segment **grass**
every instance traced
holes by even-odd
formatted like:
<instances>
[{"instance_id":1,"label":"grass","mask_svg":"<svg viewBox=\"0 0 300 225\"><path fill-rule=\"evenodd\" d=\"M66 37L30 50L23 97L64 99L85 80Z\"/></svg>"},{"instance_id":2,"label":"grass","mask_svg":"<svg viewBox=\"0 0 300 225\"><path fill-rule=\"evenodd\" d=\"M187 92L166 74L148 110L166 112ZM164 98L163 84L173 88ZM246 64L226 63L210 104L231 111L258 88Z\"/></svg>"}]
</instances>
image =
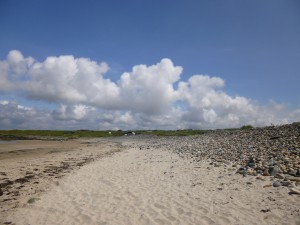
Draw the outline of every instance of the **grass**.
<instances>
[{"instance_id":1,"label":"grass","mask_svg":"<svg viewBox=\"0 0 300 225\"><path fill-rule=\"evenodd\" d=\"M68 139L85 138L108 137L115 137L122 136L125 134L131 133L131 131L124 131L120 130L116 131L101 131L83 130L71 131L49 130L0 130L0 139L5 140L31 139L47 138L52 139ZM180 136L197 135L209 132L205 130L156 130L146 131L140 130L138 131L133 131L137 134L144 134L160 136Z\"/></svg>"},{"instance_id":2,"label":"grass","mask_svg":"<svg viewBox=\"0 0 300 225\"><path fill-rule=\"evenodd\" d=\"M31 139L38 139L42 138L51 139L67 139L86 138L109 137L115 137L122 136L126 134L129 134L133 131L124 131L120 130L116 131L112 131L108 130L104 131L82 130L71 131L53 130L0 130L0 140L8 140ZM209 130L197 130L187 129L185 130L134 130L133 132L136 134L143 134L161 136L179 136L200 135L209 132ZM254 129L253 125L245 125L239 128L224 129L225 131L229 131L244 130ZM300 122L295 122L291 125L299 126Z\"/></svg>"},{"instance_id":3,"label":"grass","mask_svg":"<svg viewBox=\"0 0 300 225\"><path fill-rule=\"evenodd\" d=\"M292 125L295 126L300 126L300 122L293 122Z\"/></svg>"},{"instance_id":4,"label":"grass","mask_svg":"<svg viewBox=\"0 0 300 225\"><path fill-rule=\"evenodd\" d=\"M240 128L240 129L245 130L251 129L255 128L251 125L245 125Z\"/></svg>"},{"instance_id":5,"label":"grass","mask_svg":"<svg viewBox=\"0 0 300 225\"><path fill-rule=\"evenodd\" d=\"M31 139L34 137L38 137L59 138L66 138L70 139L86 137L86 138L93 137L105 137L118 136L122 136L124 132L120 131L96 131L84 130L70 131L48 130L0 130L0 139Z\"/></svg>"},{"instance_id":6,"label":"grass","mask_svg":"<svg viewBox=\"0 0 300 225\"><path fill-rule=\"evenodd\" d=\"M206 130L154 130L152 131L141 131L141 133L148 134L150 134L158 136L183 136L196 135L203 134L209 132ZM139 131L138 133L140 133Z\"/></svg>"}]
</instances>

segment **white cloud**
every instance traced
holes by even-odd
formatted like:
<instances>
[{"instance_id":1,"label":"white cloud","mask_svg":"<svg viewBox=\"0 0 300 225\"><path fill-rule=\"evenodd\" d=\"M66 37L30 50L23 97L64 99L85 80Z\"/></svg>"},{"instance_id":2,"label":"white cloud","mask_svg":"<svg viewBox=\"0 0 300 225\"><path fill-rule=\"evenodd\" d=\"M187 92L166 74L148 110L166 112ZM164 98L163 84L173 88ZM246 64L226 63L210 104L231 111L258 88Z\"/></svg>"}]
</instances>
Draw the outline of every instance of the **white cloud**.
<instances>
[{"instance_id":1,"label":"white cloud","mask_svg":"<svg viewBox=\"0 0 300 225\"><path fill-rule=\"evenodd\" d=\"M162 59L160 63L147 67L146 65L142 65L134 66L132 72L128 73L123 73L119 82L118 83L120 90L122 106L126 109L138 112L149 114L154 114L161 113L165 112L171 108L174 101L178 98L174 89L173 84L179 80L182 68L174 65L170 59Z\"/></svg>"},{"instance_id":2,"label":"white cloud","mask_svg":"<svg viewBox=\"0 0 300 225\"><path fill-rule=\"evenodd\" d=\"M47 116L48 118L47 114L44 114L32 108L23 106L16 103L17 102L4 101L0 101L0 125L1 129L27 129L32 128L33 123L34 124L36 125L40 124L41 126L46 125L47 121L48 121ZM43 118L43 122L42 124L40 120L41 116Z\"/></svg>"},{"instance_id":3,"label":"white cloud","mask_svg":"<svg viewBox=\"0 0 300 225\"><path fill-rule=\"evenodd\" d=\"M61 120L80 120L85 119L85 118L90 112L94 110L93 108L83 105L60 105L59 107L52 112L52 116L54 119Z\"/></svg>"},{"instance_id":4,"label":"white cloud","mask_svg":"<svg viewBox=\"0 0 300 225\"><path fill-rule=\"evenodd\" d=\"M115 83L112 82L108 79L103 78L103 75L109 68L106 63L98 63L85 58L80 58L76 59L72 56L61 56L59 57L49 57L42 63L35 63L28 72L31 79L25 83L25 90L29 97L34 99L45 100L51 102L56 102L68 104L84 104L93 105L101 107L110 107L112 102L118 97L118 88Z\"/></svg>"},{"instance_id":5,"label":"white cloud","mask_svg":"<svg viewBox=\"0 0 300 225\"><path fill-rule=\"evenodd\" d=\"M24 76L25 77L29 67L33 64L34 60L34 59L30 57L24 58L22 54L22 53L16 50L13 50L9 52L9 53L6 60L0 61L0 92L3 92L13 90L16 88L16 83L20 81L20 80L24 80Z\"/></svg>"},{"instance_id":6,"label":"white cloud","mask_svg":"<svg viewBox=\"0 0 300 225\"><path fill-rule=\"evenodd\" d=\"M170 59L163 59L155 65L135 65L131 71L122 73L117 83L104 76L110 67L104 62L96 62L87 58L76 58L72 56L47 57L43 62L39 62L30 57L24 57L20 51L12 50L5 60L0 61L0 92L9 95L21 94L27 100L33 99L45 102L52 102L58 106L53 110L39 110L32 107L28 107L9 101L0 101L0 125L2 129L16 128L41 129L153 129L210 128L238 127L245 124L250 124L258 126L287 123L300 120L300 110L289 110L285 105L272 102L266 105L262 105L250 99L240 96L231 96L224 92L225 81L221 78L204 75L193 75L187 81L181 80L182 67L174 65Z\"/></svg>"}]
</instances>

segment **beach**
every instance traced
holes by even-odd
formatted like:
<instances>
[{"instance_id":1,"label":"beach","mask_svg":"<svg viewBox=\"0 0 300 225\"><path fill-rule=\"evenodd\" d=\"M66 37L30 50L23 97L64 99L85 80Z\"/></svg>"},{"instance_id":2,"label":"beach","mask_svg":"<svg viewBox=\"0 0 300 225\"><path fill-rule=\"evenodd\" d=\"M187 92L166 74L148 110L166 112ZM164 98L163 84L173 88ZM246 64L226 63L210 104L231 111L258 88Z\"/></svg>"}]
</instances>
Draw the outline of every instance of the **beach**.
<instances>
[{"instance_id":1,"label":"beach","mask_svg":"<svg viewBox=\"0 0 300 225\"><path fill-rule=\"evenodd\" d=\"M13 156L9 157L9 153L1 154L2 159L0 172L14 182L8 190L12 193L19 189L19 196L8 195L6 190L1 197L1 223L6 224L152 224L293 224L300 224L300 195L291 191L299 189L298 174L293 175L292 169L299 166L297 155L299 140L298 133L292 133L294 128L285 127L277 129L261 130L214 133L189 137L175 137L131 136L116 138L66 141L66 143L41 141L25 141L22 145L18 142L4 145L11 145L11 151L18 151L16 145L23 149L28 146L27 151L38 150L25 156L23 151L20 157ZM283 156L287 162L287 153L291 155L289 164L284 165L290 170L267 175L260 171L273 150L266 153L260 148L261 157L254 149L256 143L263 145L264 137L269 145L265 149L272 149L288 140L286 147L291 150L286 153L278 153L272 162L268 164L271 173L276 166L283 168L280 161ZM233 138L245 135L249 137L235 142L239 154L230 154ZM244 157L239 157L243 152L243 144L250 141L252 154L245 152ZM34 175L25 182L16 182L22 173L23 177ZM223 146L228 143L228 149L222 147L223 153L216 145ZM282 134L274 139L273 131ZM57 170L46 172L50 165ZM45 171L35 173L35 169ZM256 135L262 132L269 135ZM275 181L281 184L278 186L274 185ZM7 197L12 200L4 201Z\"/></svg>"},{"instance_id":2,"label":"beach","mask_svg":"<svg viewBox=\"0 0 300 225\"><path fill-rule=\"evenodd\" d=\"M64 176L99 158L108 156L113 153L121 150L117 144L101 141L90 139L76 139L74 140L27 140L3 141L0 145L0 224L5 224L7 216L11 215L15 210L27 204L41 194L48 190L60 180Z\"/></svg>"}]
</instances>

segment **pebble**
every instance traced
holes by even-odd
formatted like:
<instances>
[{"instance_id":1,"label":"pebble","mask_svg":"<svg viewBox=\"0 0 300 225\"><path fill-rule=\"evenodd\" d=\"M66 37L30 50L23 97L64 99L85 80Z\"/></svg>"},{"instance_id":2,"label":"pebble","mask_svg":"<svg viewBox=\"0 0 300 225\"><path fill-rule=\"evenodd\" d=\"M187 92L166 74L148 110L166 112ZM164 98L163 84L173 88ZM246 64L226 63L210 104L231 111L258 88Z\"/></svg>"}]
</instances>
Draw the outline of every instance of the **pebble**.
<instances>
[{"instance_id":1,"label":"pebble","mask_svg":"<svg viewBox=\"0 0 300 225\"><path fill-rule=\"evenodd\" d=\"M267 169L265 169L263 173L263 176L270 176L270 175Z\"/></svg>"},{"instance_id":2,"label":"pebble","mask_svg":"<svg viewBox=\"0 0 300 225\"><path fill-rule=\"evenodd\" d=\"M257 176L259 177L256 177L256 179L260 180L265 181L265 178L261 176Z\"/></svg>"},{"instance_id":3,"label":"pebble","mask_svg":"<svg viewBox=\"0 0 300 225\"><path fill-rule=\"evenodd\" d=\"M277 166L270 166L268 171L270 175L271 176L275 176L280 172L280 168Z\"/></svg>"},{"instance_id":4,"label":"pebble","mask_svg":"<svg viewBox=\"0 0 300 225\"><path fill-rule=\"evenodd\" d=\"M273 187L278 187L283 185L278 181L275 181L274 183L273 181Z\"/></svg>"},{"instance_id":5,"label":"pebble","mask_svg":"<svg viewBox=\"0 0 300 225\"><path fill-rule=\"evenodd\" d=\"M281 179L285 179L285 176L282 174L276 174L275 177Z\"/></svg>"},{"instance_id":6,"label":"pebble","mask_svg":"<svg viewBox=\"0 0 300 225\"><path fill-rule=\"evenodd\" d=\"M290 188L290 194L295 194L300 195L300 189L298 188L297 188L293 187L295 188Z\"/></svg>"},{"instance_id":7,"label":"pebble","mask_svg":"<svg viewBox=\"0 0 300 225\"><path fill-rule=\"evenodd\" d=\"M282 186L290 186L292 183L288 181L283 181L281 182Z\"/></svg>"},{"instance_id":8,"label":"pebble","mask_svg":"<svg viewBox=\"0 0 300 225\"><path fill-rule=\"evenodd\" d=\"M173 137L162 137L147 135L137 135L133 138L142 138L138 147L145 149L150 146L152 148L162 148L169 149L184 158L190 158L199 163L204 160L211 162L212 167L221 167L230 162L237 173L243 176L251 175L261 177L271 177L280 180L278 181L273 180L271 185L280 186L284 179L284 184L289 186L289 182L300 185L300 126L289 124L278 126L272 126L247 130L238 129L234 130L211 130L204 134L200 135ZM261 181L261 178L256 179Z\"/></svg>"},{"instance_id":9,"label":"pebble","mask_svg":"<svg viewBox=\"0 0 300 225\"><path fill-rule=\"evenodd\" d=\"M291 180L290 181L300 182L300 177L291 177L287 179Z\"/></svg>"}]
</instances>

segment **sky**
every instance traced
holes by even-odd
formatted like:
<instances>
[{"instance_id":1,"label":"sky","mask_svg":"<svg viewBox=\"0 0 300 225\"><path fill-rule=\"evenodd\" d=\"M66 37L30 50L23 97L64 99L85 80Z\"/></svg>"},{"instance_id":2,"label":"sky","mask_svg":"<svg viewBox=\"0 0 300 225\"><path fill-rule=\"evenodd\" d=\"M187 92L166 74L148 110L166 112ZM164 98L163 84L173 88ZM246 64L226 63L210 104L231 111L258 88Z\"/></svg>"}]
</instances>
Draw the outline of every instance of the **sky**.
<instances>
[{"instance_id":1,"label":"sky","mask_svg":"<svg viewBox=\"0 0 300 225\"><path fill-rule=\"evenodd\" d=\"M282 124L300 121L300 29L300 0L203 0L153 0L149 1L93 0L41 0L0 0L0 129L91 129L96 130L119 129L209 129L239 127L243 125L264 126Z\"/></svg>"}]
</instances>

